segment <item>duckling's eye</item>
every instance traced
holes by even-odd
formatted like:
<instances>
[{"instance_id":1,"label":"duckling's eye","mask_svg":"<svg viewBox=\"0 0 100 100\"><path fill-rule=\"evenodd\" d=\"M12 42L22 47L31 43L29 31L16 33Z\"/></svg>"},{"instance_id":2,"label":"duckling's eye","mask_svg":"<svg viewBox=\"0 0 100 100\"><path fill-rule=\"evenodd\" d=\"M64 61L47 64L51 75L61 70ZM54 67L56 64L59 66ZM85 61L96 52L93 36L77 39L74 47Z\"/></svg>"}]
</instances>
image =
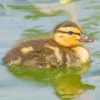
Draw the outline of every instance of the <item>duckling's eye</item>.
<instances>
[{"instance_id":1,"label":"duckling's eye","mask_svg":"<svg viewBox=\"0 0 100 100\"><path fill-rule=\"evenodd\" d=\"M67 32L67 34L71 35L75 34L71 31Z\"/></svg>"}]
</instances>

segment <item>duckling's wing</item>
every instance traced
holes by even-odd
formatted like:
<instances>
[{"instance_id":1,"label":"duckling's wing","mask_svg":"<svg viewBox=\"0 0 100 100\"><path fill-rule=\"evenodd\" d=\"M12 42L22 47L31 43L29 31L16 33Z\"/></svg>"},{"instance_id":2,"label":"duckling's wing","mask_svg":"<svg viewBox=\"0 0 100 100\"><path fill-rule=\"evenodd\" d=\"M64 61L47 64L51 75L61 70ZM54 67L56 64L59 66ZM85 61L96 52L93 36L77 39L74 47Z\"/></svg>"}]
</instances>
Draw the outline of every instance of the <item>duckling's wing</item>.
<instances>
[{"instance_id":1,"label":"duckling's wing","mask_svg":"<svg viewBox=\"0 0 100 100\"><path fill-rule=\"evenodd\" d=\"M3 59L6 64L11 65L16 65L31 66L46 66L47 60L46 62L46 58L47 56L52 54L52 50L49 49L44 46L47 42L46 40L28 40L30 41L23 42L12 49L7 53Z\"/></svg>"}]
</instances>

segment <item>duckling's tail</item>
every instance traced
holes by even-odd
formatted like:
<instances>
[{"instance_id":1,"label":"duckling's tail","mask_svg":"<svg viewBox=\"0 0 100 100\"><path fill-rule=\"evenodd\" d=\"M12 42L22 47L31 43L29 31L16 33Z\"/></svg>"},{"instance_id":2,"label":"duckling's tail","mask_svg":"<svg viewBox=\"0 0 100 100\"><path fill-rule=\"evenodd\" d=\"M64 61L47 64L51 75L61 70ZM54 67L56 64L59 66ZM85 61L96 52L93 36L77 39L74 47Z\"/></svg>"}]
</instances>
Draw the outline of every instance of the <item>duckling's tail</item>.
<instances>
[{"instance_id":1,"label":"duckling's tail","mask_svg":"<svg viewBox=\"0 0 100 100\"><path fill-rule=\"evenodd\" d=\"M12 50L7 53L3 58L3 63L9 66L12 65L19 65L21 62L21 60L19 56L17 55L19 55L17 50L12 49Z\"/></svg>"},{"instance_id":2,"label":"duckling's tail","mask_svg":"<svg viewBox=\"0 0 100 100\"><path fill-rule=\"evenodd\" d=\"M3 63L7 65L11 65L13 55L10 54L12 53L10 53L6 54L3 58Z\"/></svg>"}]
</instances>

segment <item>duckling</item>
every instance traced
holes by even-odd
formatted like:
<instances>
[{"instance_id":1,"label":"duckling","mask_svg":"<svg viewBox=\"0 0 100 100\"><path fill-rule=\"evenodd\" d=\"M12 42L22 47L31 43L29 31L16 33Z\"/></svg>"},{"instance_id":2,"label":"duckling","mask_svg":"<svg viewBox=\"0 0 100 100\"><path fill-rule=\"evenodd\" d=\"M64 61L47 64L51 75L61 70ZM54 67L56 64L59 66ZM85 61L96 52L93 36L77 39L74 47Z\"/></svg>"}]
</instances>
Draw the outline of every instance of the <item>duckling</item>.
<instances>
[{"instance_id":1,"label":"duckling","mask_svg":"<svg viewBox=\"0 0 100 100\"><path fill-rule=\"evenodd\" d=\"M34 39L23 42L19 44L13 48L7 53L3 59L4 63L8 65L12 65L29 66L35 68L42 68L59 67L65 67L78 66L84 64L86 64L90 62L90 55L88 51L81 43L84 42L93 42L93 39L88 38L86 35L82 34L82 28L78 25L75 23L71 21L65 21L56 26L53 32L52 37L50 37L42 39Z\"/></svg>"}]
</instances>

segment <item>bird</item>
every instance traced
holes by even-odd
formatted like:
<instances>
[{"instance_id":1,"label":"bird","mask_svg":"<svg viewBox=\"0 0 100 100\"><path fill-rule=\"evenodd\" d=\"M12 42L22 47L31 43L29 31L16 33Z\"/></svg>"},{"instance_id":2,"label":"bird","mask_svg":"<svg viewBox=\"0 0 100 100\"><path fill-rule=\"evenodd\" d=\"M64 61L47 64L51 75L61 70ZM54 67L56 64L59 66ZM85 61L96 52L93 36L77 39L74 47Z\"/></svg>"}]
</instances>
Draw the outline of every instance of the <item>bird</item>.
<instances>
[{"instance_id":1,"label":"bird","mask_svg":"<svg viewBox=\"0 0 100 100\"><path fill-rule=\"evenodd\" d=\"M57 25L56 26L52 32L52 36L50 37L44 38L40 38L28 40L20 43L8 51L3 58L4 65L5 64L9 66L14 66L14 65L27 67L38 68L69 68L75 66L81 66L82 64L86 64L90 63L90 54L86 47L83 46L83 43L93 42L95 40L88 37L84 34L81 26L72 21L64 21Z\"/></svg>"}]
</instances>

